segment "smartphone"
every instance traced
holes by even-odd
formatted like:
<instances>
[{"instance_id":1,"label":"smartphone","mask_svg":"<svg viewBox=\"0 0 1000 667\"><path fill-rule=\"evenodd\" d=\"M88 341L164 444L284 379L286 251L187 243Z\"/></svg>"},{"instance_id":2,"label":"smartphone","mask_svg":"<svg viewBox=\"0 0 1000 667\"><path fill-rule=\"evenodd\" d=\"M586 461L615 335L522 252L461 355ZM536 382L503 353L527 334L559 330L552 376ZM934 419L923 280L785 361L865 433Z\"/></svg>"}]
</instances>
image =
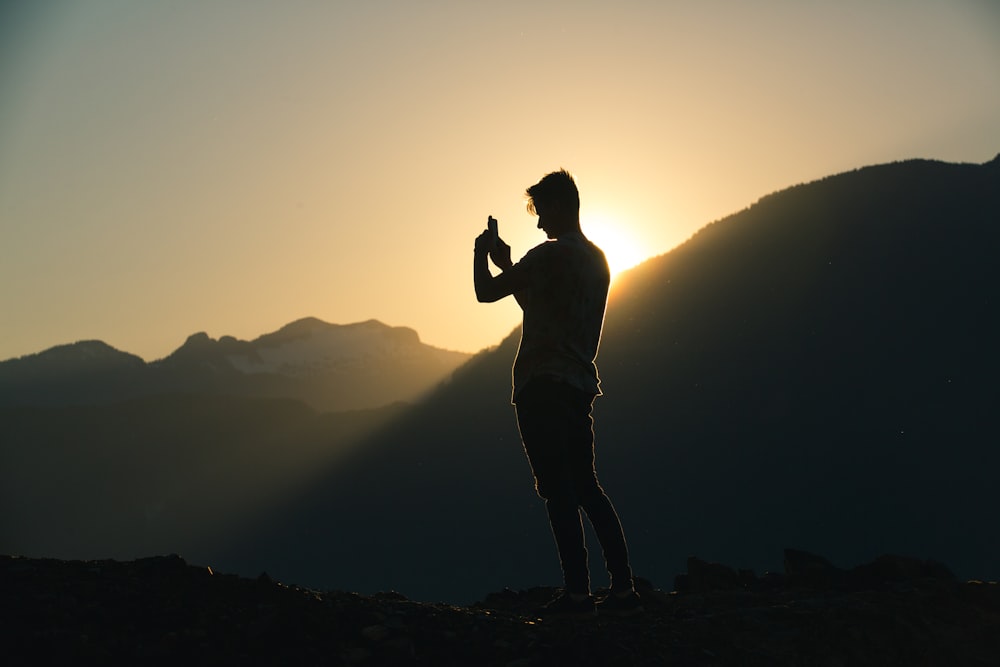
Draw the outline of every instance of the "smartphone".
<instances>
[{"instance_id":1,"label":"smartphone","mask_svg":"<svg viewBox=\"0 0 1000 667\"><path fill-rule=\"evenodd\" d=\"M493 217L489 215L488 222L488 229L491 234L495 243L498 239L498 224L497 220Z\"/></svg>"}]
</instances>

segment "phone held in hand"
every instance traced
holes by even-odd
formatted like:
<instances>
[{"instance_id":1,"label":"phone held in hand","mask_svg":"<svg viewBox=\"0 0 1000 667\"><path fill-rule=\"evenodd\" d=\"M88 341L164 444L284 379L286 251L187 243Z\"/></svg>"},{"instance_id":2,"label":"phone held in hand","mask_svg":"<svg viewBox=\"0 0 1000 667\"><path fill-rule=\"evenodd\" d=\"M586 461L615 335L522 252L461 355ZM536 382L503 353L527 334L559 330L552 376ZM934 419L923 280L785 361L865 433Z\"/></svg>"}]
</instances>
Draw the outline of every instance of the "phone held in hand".
<instances>
[{"instance_id":1,"label":"phone held in hand","mask_svg":"<svg viewBox=\"0 0 1000 667\"><path fill-rule=\"evenodd\" d=\"M488 221L488 229L492 237L493 242L496 243L499 237L498 234L498 222L493 216L489 216Z\"/></svg>"}]
</instances>

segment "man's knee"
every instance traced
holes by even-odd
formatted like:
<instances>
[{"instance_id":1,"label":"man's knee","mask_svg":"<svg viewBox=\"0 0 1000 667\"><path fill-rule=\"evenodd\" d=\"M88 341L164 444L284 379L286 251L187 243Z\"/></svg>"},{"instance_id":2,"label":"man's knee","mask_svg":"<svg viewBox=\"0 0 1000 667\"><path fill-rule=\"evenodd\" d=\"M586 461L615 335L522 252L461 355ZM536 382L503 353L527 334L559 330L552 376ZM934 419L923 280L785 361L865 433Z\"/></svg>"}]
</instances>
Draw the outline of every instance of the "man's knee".
<instances>
[{"instance_id":1,"label":"man's knee","mask_svg":"<svg viewBox=\"0 0 1000 667\"><path fill-rule=\"evenodd\" d=\"M549 502L554 502L562 504L578 504L578 496L576 486L571 476L561 473L535 477L535 485L536 493L543 499Z\"/></svg>"},{"instance_id":2,"label":"man's knee","mask_svg":"<svg viewBox=\"0 0 1000 667\"><path fill-rule=\"evenodd\" d=\"M575 492L581 504L586 504L590 501L597 500L606 495L595 474L584 475L579 477L575 486Z\"/></svg>"}]
</instances>

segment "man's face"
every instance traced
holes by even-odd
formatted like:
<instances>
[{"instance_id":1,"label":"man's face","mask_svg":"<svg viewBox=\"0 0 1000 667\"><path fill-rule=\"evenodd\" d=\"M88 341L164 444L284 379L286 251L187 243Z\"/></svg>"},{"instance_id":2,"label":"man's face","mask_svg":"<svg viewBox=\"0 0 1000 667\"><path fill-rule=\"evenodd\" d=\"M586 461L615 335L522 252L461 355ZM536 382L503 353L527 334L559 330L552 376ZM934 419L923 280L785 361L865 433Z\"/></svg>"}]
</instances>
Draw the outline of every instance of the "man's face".
<instances>
[{"instance_id":1,"label":"man's face","mask_svg":"<svg viewBox=\"0 0 1000 667\"><path fill-rule=\"evenodd\" d=\"M564 232L572 227L567 223L567 219L558 203L548 202L541 204L535 202L535 210L538 216L537 228L543 230L549 239L554 239Z\"/></svg>"}]
</instances>

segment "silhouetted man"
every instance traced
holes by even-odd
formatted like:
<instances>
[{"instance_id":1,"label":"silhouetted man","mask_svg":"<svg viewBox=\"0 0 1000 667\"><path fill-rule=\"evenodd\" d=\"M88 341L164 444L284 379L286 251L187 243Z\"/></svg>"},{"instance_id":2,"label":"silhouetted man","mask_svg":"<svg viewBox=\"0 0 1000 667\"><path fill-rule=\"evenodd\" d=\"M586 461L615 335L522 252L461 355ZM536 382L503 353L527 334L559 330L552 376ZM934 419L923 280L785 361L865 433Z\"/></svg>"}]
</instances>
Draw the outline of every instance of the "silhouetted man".
<instances>
[{"instance_id":1,"label":"silhouetted man","mask_svg":"<svg viewBox=\"0 0 1000 667\"><path fill-rule=\"evenodd\" d=\"M611 581L611 593L599 606L602 611L626 615L643 610L634 590L626 543L617 513L599 483L595 470L592 404L600 392L596 359L606 306L610 275L604 253L581 233L579 218L579 194L572 176L565 171L551 172L527 190L527 207L549 239L531 250L515 265L510 259L510 247L497 236L495 219L475 240L474 281L478 301L493 302L512 294L523 310L522 337L513 369L513 397L520 434L535 480L537 492L545 501L564 576L565 590L542 611L551 616L590 616L598 609L591 594L585 542L580 510L584 509L599 539ZM502 273L493 277L488 265L488 256Z\"/></svg>"}]
</instances>

